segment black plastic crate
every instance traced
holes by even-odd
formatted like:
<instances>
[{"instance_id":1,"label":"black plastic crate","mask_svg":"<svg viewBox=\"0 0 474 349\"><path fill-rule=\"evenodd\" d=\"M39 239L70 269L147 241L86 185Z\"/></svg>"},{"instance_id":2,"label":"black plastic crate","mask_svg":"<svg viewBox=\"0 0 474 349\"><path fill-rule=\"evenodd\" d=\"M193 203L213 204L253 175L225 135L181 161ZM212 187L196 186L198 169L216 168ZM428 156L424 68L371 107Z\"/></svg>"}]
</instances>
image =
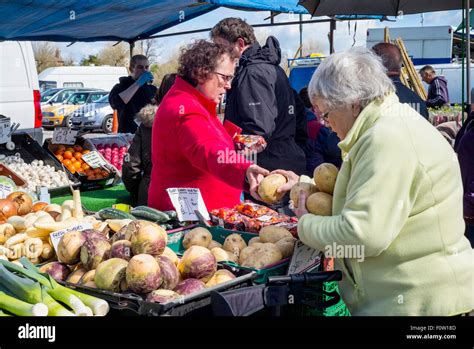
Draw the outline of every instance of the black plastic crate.
<instances>
[{"instance_id":1,"label":"black plastic crate","mask_svg":"<svg viewBox=\"0 0 474 349\"><path fill-rule=\"evenodd\" d=\"M28 133L18 133L12 135L12 140L15 144L15 149L10 151L3 146L1 149L1 153L7 156L11 156L19 153L24 161L29 164L35 160L42 160L45 165L49 165L58 170L64 171L58 160L49 152L42 148ZM51 197L64 195L70 193L70 186L63 186L48 190ZM80 186L80 183L75 176L66 170L66 174L71 182L72 187L76 188Z\"/></svg>"},{"instance_id":2,"label":"black plastic crate","mask_svg":"<svg viewBox=\"0 0 474 349\"><path fill-rule=\"evenodd\" d=\"M240 270L230 269L226 265L218 264L218 269L224 268L232 271L237 277L234 279L218 285L198 291L194 293L163 304L151 302L147 302L144 297L133 293L116 293L98 289L72 284L65 282L59 282L66 286L99 298L106 300L112 309L118 311L124 315L166 316L191 316L212 315L211 296L211 291L226 291L239 288L252 286L256 273L245 270Z\"/></svg>"}]
</instances>

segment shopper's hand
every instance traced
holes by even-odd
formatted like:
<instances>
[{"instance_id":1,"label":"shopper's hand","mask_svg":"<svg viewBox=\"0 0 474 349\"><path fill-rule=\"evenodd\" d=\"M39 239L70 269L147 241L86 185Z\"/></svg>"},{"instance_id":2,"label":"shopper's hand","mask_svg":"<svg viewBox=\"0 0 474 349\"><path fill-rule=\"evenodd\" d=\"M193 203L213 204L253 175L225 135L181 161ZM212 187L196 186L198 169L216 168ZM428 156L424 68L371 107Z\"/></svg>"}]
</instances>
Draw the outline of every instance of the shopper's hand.
<instances>
[{"instance_id":1,"label":"shopper's hand","mask_svg":"<svg viewBox=\"0 0 474 349\"><path fill-rule=\"evenodd\" d=\"M304 191L300 191L298 203L298 207L296 209L293 201L290 201L290 207L297 217L299 218L305 214L309 213L306 208L306 202L307 196L305 192Z\"/></svg>"},{"instance_id":2,"label":"shopper's hand","mask_svg":"<svg viewBox=\"0 0 474 349\"><path fill-rule=\"evenodd\" d=\"M138 79L136 82L140 87L144 85L149 82L153 81L153 75L151 72L147 71L145 71Z\"/></svg>"},{"instance_id":3,"label":"shopper's hand","mask_svg":"<svg viewBox=\"0 0 474 349\"><path fill-rule=\"evenodd\" d=\"M261 199L258 194L258 187L263 178L269 174L269 171L257 165L253 164L247 170L246 174L247 178L250 188L249 192L255 199L261 201Z\"/></svg>"},{"instance_id":4,"label":"shopper's hand","mask_svg":"<svg viewBox=\"0 0 474 349\"><path fill-rule=\"evenodd\" d=\"M287 179L287 183L277 189L278 193L290 191L293 186L299 182L299 176L293 172L291 171L279 170L276 170L272 171L272 175L273 174L275 173L280 174L286 177Z\"/></svg>"}]
</instances>

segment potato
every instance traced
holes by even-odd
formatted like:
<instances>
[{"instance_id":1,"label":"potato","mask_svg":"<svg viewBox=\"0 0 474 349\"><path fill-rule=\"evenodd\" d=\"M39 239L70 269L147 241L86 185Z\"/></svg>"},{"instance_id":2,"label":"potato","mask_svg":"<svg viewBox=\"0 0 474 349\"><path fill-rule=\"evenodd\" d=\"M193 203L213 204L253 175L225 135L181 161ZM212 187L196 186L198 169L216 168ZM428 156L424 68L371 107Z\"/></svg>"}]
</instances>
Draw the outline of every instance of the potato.
<instances>
[{"instance_id":1,"label":"potato","mask_svg":"<svg viewBox=\"0 0 474 349\"><path fill-rule=\"evenodd\" d=\"M236 255L221 248L217 247L216 247L212 249L211 250L212 255L213 254L216 259L216 262L226 261L230 261L236 263L238 262L237 257Z\"/></svg>"},{"instance_id":2,"label":"potato","mask_svg":"<svg viewBox=\"0 0 474 349\"><path fill-rule=\"evenodd\" d=\"M262 200L264 202L268 204L274 204L280 201L284 196L285 192L278 193L276 190L287 182L287 178L280 174L271 174L263 179L260 183L258 189L258 193Z\"/></svg>"},{"instance_id":3,"label":"potato","mask_svg":"<svg viewBox=\"0 0 474 349\"><path fill-rule=\"evenodd\" d=\"M250 267L257 269L261 269L266 266L275 263L279 261L283 258L282 254L276 245L272 243L254 243L253 245L248 247L242 251L242 255L240 259L239 258L239 263L241 266Z\"/></svg>"},{"instance_id":4,"label":"potato","mask_svg":"<svg viewBox=\"0 0 474 349\"><path fill-rule=\"evenodd\" d=\"M258 243L262 242L260 241L260 237L258 236L251 238L248 243L248 246L251 246L253 244L258 242Z\"/></svg>"},{"instance_id":5,"label":"potato","mask_svg":"<svg viewBox=\"0 0 474 349\"><path fill-rule=\"evenodd\" d=\"M225 240L223 245L223 249L230 252L234 254L238 257L240 255L240 251L243 249L247 247L247 245L243 239L240 234L230 234Z\"/></svg>"},{"instance_id":6,"label":"potato","mask_svg":"<svg viewBox=\"0 0 474 349\"><path fill-rule=\"evenodd\" d=\"M212 249L217 247L219 248L223 248L222 244L221 244L218 242L214 240L213 239L207 247L208 249L212 250Z\"/></svg>"},{"instance_id":7,"label":"potato","mask_svg":"<svg viewBox=\"0 0 474 349\"><path fill-rule=\"evenodd\" d=\"M298 183L293 186L290 192L290 200L292 200L295 208L298 208L300 194L304 192L306 194L306 198L307 198L312 194L318 191L317 187L314 184L301 182L302 183Z\"/></svg>"},{"instance_id":8,"label":"potato","mask_svg":"<svg viewBox=\"0 0 474 349\"><path fill-rule=\"evenodd\" d=\"M314 180L318 190L329 194L333 194L334 189L336 180L338 174L338 170L336 166L332 164L328 163L324 163L315 168L314 173Z\"/></svg>"},{"instance_id":9,"label":"potato","mask_svg":"<svg viewBox=\"0 0 474 349\"><path fill-rule=\"evenodd\" d=\"M286 237L274 243L276 246L280 251L284 259L285 258L292 256L294 249L294 245L296 240L292 237Z\"/></svg>"},{"instance_id":10,"label":"potato","mask_svg":"<svg viewBox=\"0 0 474 349\"><path fill-rule=\"evenodd\" d=\"M188 249L192 246L201 246L207 248L212 240L212 236L210 232L206 229L201 227L197 227L188 232L185 236L183 240L183 245L185 249Z\"/></svg>"},{"instance_id":11,"label":"potato","mask_svg":"<svg viewBox=\"0 0 474 349\"><path fill-rule=\"evenodd\" d=\"M325 216L332 216L332 195L322 192L318 192L313 194L307 199L306 203L306 207L309 212L316 215Z\"/></svg>"},{"instance_id":12,"label":"potato","mask_svg":"<svg viewBox=\"0 0 474 349\"><path fill-rule=\"evenodd\" d=\"M265 243L275 243L280 240L286 237L292 237L293 235L286 229L281 227L275 226L265 226L259 231L260 242Z\"/></svg>"}]
</instances>

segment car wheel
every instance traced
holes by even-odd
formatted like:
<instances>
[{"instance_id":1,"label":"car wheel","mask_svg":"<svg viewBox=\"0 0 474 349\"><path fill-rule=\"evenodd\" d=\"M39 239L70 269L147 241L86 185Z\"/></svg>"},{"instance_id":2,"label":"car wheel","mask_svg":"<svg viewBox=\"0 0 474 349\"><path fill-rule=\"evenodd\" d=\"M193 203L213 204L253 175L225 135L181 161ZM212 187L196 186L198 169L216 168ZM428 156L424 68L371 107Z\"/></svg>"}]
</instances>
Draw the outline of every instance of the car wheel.
<instances>
[{"instance_id":1,"label":"car wheel","mask_svg":"<svg viewBox=\"0 0 474 349\"><path fill-rule=\"evenodd\" d=\"M72 120L73 119L69 116L67 117L65 117L63 121L62 126L66 127L71 128L73 127Z\"/></svg>"},{"instance_id":2,"label":"car wheel","mask_svg":"<svg viewBox=\"0 0 474 349\"><path fill-rule=\"evenodd\" d=\"M110 133L112 132L113 124L113 115L107 115L104 119L102 125L102 129L104 133Z\"/></svg>"}]
</instances>

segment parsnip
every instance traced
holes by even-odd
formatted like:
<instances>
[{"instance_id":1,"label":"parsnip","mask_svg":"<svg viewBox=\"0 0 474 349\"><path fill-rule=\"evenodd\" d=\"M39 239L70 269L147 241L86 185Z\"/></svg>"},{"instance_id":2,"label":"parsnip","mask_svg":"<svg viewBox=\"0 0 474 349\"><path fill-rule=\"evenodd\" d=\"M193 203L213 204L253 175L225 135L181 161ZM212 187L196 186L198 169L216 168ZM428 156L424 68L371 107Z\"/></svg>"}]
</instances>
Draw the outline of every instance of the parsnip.
<instances>
[{"instance_id":1,"label":"parsnip","mask_svg":"<svg viewBox=\"0 0 474 349\"><path fill-rule=\"evenodd\" d=\"M32 259L36 259L42 254L43 250L43 243L41 239L37 238L29 238L25 240L24 244L26 252L26 257L31 260Z\"/></svg>"},{"instance_id":2,"label":"parsnip","mask_svg":"<svg viewBox=\"0 0 474 349\"><path fill-rule=\"evenodd\" d=\"M11 237L16 234L16 231L13 225L8 223L3 223L5 224L0 224L0 244L2 244L6 241Z\"/></svg>"},{"instance_id":3,"label":"parsnip","mask_svg":"<svg viewBox=\"0 0 474 349\"><path fill-rule=\"evenodd\" d=\"M68 228L69 227L79 223L79 222L76 218L72 217L71 217L62 222L44 223L36 223L35 222L34 227L38 229L47 230L50 232L52 232Z\"/></svg>"},{"instance_id":4,"label":"parsnip","mask_svg":"<svg viewBox=\"0 0 474 349\"><path fill-rule=\"evenodd\" d=\"M79 190L75 190L73 191L73 195L74 207L73 216L79 220L80 220L84 217L82 207L81 201L80 192Z\"/></svg>"},{"instance_id":5,"label":"parsnip","mask_svg":"<svg viewBox=\"0 0 474 349\"><path fill-rule=\"evenodd\" d=\"M9 248L17 244L24 242L28 237L29 236L25 233L20 233L15 235L14 235L7 240L4 245L7 248Z\"/></svg>"},{"instance_id":6,"label":"parsnip","mask_svg":"<svg viewBox=\"0 0 474 349\"><path fill-rule=\"evenodd\" d=\"M11 224L15 229L17 233L26 230L26 219L20 216L12 216L7 219L7 223Z\"/></svg>"}]
</instances>

